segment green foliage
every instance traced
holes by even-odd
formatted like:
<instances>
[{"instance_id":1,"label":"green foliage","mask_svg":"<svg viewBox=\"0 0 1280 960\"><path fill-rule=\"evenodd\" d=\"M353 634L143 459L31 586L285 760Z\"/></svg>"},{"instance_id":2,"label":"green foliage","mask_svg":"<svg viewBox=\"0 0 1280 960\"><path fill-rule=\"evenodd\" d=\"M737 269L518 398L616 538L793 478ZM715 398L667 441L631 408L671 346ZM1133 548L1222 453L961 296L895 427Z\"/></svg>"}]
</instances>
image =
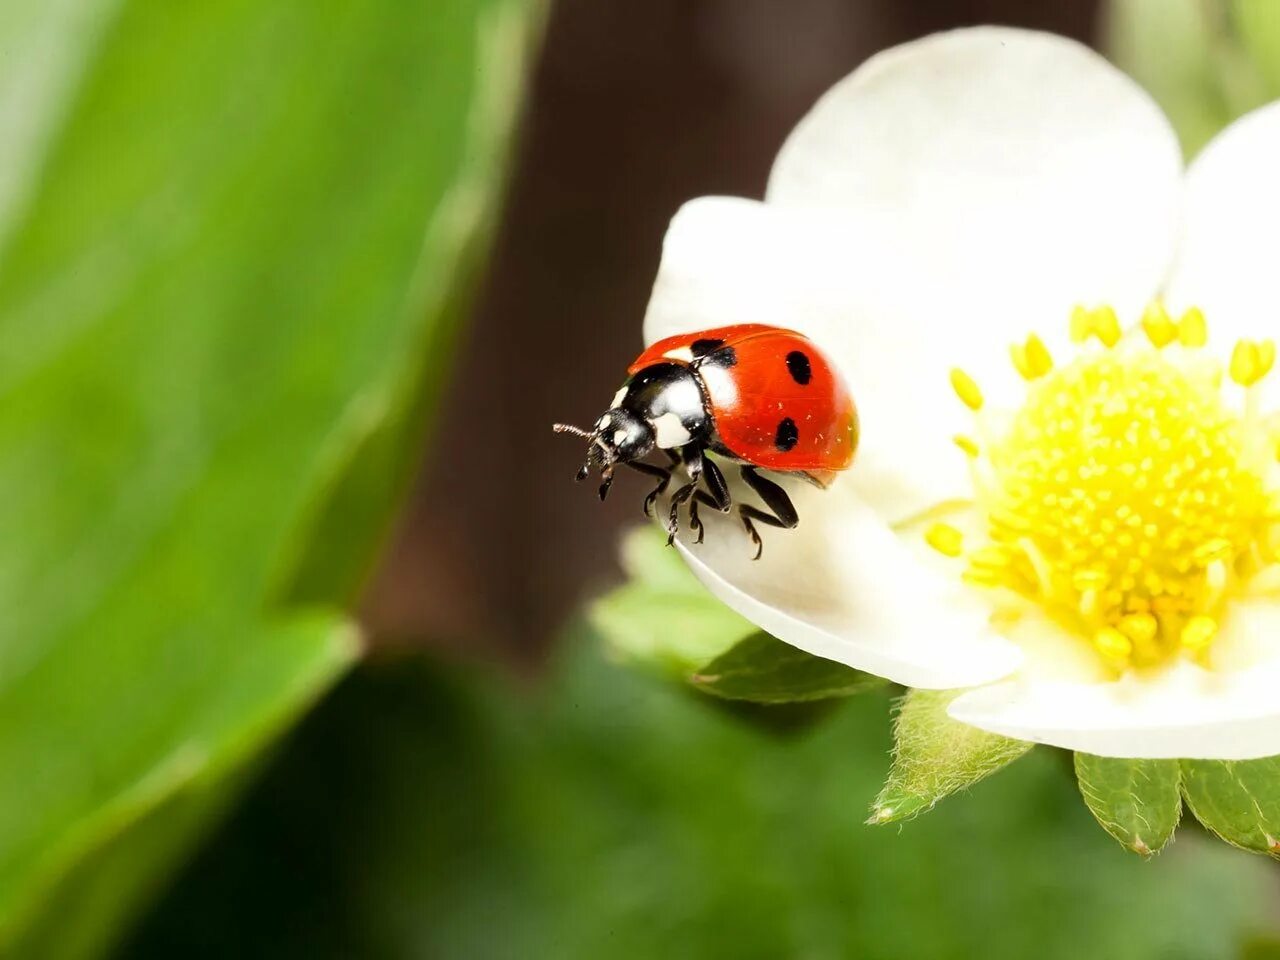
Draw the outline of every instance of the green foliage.
<instances>
[{"instance_id":1,"label":"green foliage","mask_svg":"<svg viewBox=\"0 0 1280 960\"><path fill-rule=\"evenodd\" d=\"M666 545L666 535L653 524L633 529L623 540L622 561L629 582L593 603L588 615L617 658L683 680L757 630L754 626L709 594L687 568L676 550Z\"/></svg>"},{"instance_id":2,"label":"green foliage","mask_svg":"<svg viewBox=\"0 0 1280 960\"><path fill-rule=\"evenodd\" d=\"M1228 122L1280 95L1280 28L1273 0L1113 0L1106 8L1105 34L1111 58L1147 89L1171 118L1187 156L1192 156Z\"/></svg>"},{"instance_id":3,"label":"green foliage","mask_svg":"<svg viewBox=\"0 0 1280 960\"><path fill-rule=\"evenodd\" d=\"M1125 847L1143 856L1150 856L1160 851L1172 838L1182 812L1179 762L1175 760L1131 760L1107 758L1076 752L1074 763L1079 788L1087 806L1104 829Z\"/></svg>"},{"instance_id":4,"label":"green foliage","mask_svg":"<svg viewBox=\"0 0 1280 960\"><path fill-rule=\"evenodd\" d=\"M1267 95L1274 97L1280 96L1280 5L1273 0L1235 0L1231 8L1234 15L1234 21L1243 46L1262 78Z\"/></svg>"},{"instance_id":5,"label":"green foliage","mask_svg":"<svg viewBox=\"0 0 1280 960\"><path fill-rule=\"evenodd\" d=\"M899 701L894 729L893 763L886 783L875 801L870 823L898 822L926 811L954 792L968 788L1028 752L1033 744L996 735L952 720L946 713L958 691L933 691L912 689Z\"/></svg>"},{"instance_id":6,"label":"green foliage","mask_svg":"<svg viewBox=\"0 0 1280 960\"><path fill-rule=\"evenodd\" d=\"M853 695L885 685L883 679L832 661L810 655L763 632L756 632L704 666L690 678L697 689L730 700L742 700L765 704L799 703Z\"/></svg>"},{"instance_id":7,"label":"green foliage","mask_svg":"<svg viewBox=\"0 0 1280 960\"><path fill-rule=\"evenodd\" d=\"M1182 788L1188 807L1203 825L1227 842L1247 850L1280 858L1280 756L1252 761L1212 761L1192 760L1182 761Z\"/></svg>"},{"instance_id":8,"label":"green foliage","mask_svg":"<svg viewBox=\"0 0 1280 960\"><path fill-rule=\"evenodd\" d=\"M223 805L255 756L355 658L358 643L341 610L363 572L402 482L409 451L389 452L428 412L457 315L458 292L492 207L500 149L521 67L526 8L515 0L442 0L423 6L348 0L215 0L203 3L15 1L0 10L0 167L0 610L0 765L9 786L0 796L0 954L93 956Z\"/></svg>"},{"instance_id":9,"label":"green foliage","mask_svg":"<svg viewBox=\"0 0 1280 960\"><path fill-rule=\"evenodd\" d=\"M856 813L881 783L889 741L887 696L877 691L844 701L830 721L798 739L777 740L707 709L673 685L604 663L587 649L583 644L530 703L504 684L463 680L412 660L362 666L304 726L280 762L152 917L125 955L132 958L442 957L646 960L656 957L740 960L798 957L874 960L1075 960L1082 957L1235 959L1245 936L1274 930L1273 885L1268 865L1191 834L1151 864L1120 854L1085 812L1058 755L1042 750L993 780L977 795L957 798L900 832L860 827Z\"/></svg>"}]
</instances>

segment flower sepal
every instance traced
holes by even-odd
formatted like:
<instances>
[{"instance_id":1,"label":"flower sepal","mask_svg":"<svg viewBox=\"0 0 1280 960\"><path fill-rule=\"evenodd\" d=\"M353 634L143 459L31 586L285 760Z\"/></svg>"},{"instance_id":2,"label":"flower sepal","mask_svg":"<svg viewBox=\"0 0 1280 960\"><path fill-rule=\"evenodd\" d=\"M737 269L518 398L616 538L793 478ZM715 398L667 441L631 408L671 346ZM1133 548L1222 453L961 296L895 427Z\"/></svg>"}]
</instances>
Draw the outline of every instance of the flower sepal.
<instances>
[{"instance_id":1,"label":"flower sepal","mask_svg":"<svg viewBox=\"0 0 1280 960\"><path fill-rule=\"evenodd\" d=\"M974 785L1030 751L1034 744L993 734L951 719L946 711L959 692L911 689L899 700L894 728L894 748L892 765L885 785L873 805L868 824L882 824L900 822L926 812L947 796Z\"/></svg>"},{"instance_id":2,"label":"flower sepal","mask_svg":"<svg viewBox=\"0 0 1280 960\"><path fill-rule=\"evenodd\" d=\"M1149 857L1161 851L1172 838L1182 813L1180 760L1114 759L1077 752L1074 758L1074 769L1082 798L1103 829L1126 848L1144 857Z\"/></svg>"}]
</instances>

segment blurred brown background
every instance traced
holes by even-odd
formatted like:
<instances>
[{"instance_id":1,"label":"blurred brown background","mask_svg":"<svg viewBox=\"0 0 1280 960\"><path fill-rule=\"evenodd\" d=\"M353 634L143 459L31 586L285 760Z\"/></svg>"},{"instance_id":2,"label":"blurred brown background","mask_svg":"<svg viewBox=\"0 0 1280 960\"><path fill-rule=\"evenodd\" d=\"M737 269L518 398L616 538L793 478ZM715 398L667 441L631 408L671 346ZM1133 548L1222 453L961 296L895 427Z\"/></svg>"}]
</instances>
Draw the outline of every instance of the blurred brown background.
<instances>
[{"instance_id":1,"label":"blurred brown background","mask_svg":"<svg viewBox=\"0 0 1280 960\"><path fill-rule=\"evenodd\" d=\"M586 423L602 411L640 345L640 325L667 221L683 201L702 194L761 195L774 154L790 129L822 91L877 50L933 31L977 23L1002 23L1044 29L1092 41L1097 5L1089 0L645 0L562 0L553 7L514 168L508 205L450 394L432 436L420 478L365 602L365 619L379 638L427 638L474 655L534 663L576 603L617 579L615 552L618 529L639 520L644 479L622 476L607 505L596 502L593 485L572 483L581 452L577 443L550 433L553 420Z\"/></svg>"}]
</instances>

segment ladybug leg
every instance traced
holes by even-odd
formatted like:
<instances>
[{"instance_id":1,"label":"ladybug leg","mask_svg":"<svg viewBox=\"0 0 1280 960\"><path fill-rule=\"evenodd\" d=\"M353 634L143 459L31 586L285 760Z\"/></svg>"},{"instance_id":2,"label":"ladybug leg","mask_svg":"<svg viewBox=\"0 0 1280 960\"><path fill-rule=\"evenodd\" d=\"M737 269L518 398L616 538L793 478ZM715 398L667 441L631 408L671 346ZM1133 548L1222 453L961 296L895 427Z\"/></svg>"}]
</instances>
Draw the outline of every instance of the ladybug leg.
<instances>
[{"instance_id":1,"label":"ladybug leg","mask_svg":"<svg viewBox=\"0 0 1280 960\"><path fill-rule=\"evenodd\" d=\"M706 482L707 496L694 498L723 513L728 513L733 502L724 476L717 464L704 454L702 458L702 471Z\"/></svg>"},{"instance_id":2,"label":"ladybug leg","mask_svg":"<svg viewBox=\"0 0 1280 960\"><path fill-rule=\"evenodd\" d=\"M646 516L652 516L652 506L659 496L665 492L671 477L671 470L643 462L629 461L626 465L639 473L658 478L658 484L646 497L643 504L643 509Z\"/></svg>"},{"instance_id":3,"label":"ladybug leg","mask_svg":"<svg viewBox=\"0 0 1280 960\"><path fill-rule=\"evenodd\" d=\"M705 530L698 514L698 505L703 504L722 513L728 513L731 507L732 499L723 474L717 464L704 453L701 460L702 474L707 490L697 490L690 501L689 511L691 528L697 531L696 543L703 543Z\"/></svg>"},{"instance_id":4,"label":"ladybug leg","mask_svg":"<svg viewBox=\"0 0 1280 960\"><path fill-rule=\"evenodd\" d=\"M706 461L703 449L691 446L684 448L680 459L689 477L689 482L680 487L672 494L667 528L668 534L668 545L672 545L679 527L678 516L680 506L694 495L703 476L703 466Z\"/></svg>"},{"instance_id":5,"label":"ladybug leg","mask_svg":"<svg viewBox=\"0 0 1280 960\"><path fill-rule=\"evenodd\" d=\"M754 467L745 466L740 470L743 479L773 513L767 512L748 504L739 505L739 515L748 534L757 549L753 559L759 560L763 550L763 543L752 521L756 521L776 528L789 529L796 527L799 521L798 515L788 495L781 486L761 476Z\"/></svg>"},{"instance_id":6,"label":"ladybug leg","mask_svg":"<svg viewBox=\"0 0 1280 960\"><path fill-rule=\"evenodd\" d=\"M728 505L722 507L707 491L697 490L690 501L689 510L690 524L691 528L697 531L697 537L695 543L699 544L703 543L705 530L698 513L698 504L704 504L722 512L728 512Z\"/></svg>"}]
</instances>

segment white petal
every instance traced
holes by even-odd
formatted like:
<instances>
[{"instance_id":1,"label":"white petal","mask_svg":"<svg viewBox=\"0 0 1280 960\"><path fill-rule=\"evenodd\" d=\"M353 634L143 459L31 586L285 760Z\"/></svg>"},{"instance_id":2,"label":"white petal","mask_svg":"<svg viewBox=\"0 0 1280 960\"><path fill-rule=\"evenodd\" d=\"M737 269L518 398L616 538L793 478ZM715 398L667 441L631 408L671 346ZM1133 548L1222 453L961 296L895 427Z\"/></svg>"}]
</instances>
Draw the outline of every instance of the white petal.
<instances>
[{"instance_id":1,"label":"white petal","mask_svg":"<svg viewBox=\"0 0 1280 960\"><path fill-rule=\"evenodd\" d=\"M907 331L910 339L940 327L961 326L961 336L1011 337L1030 326L1061 325L1074 304L1108 302L1123 312L1139 310L1165 277L1173 252L1182 183L1181 149L1167 120L1145 91L1087 47L1055 35L985 26L939 34L880 53L826 94L786 141L772 172L767 199L772 203L842 210L855 220L886 221L915 247L918 287L935 294L935 304L953 306L950 314L915 315L928 326Z\"/></svg>"},{"instance_id":2,"label":"white petal","mask_svg":"<svg viewBox=\"0 0 1280 960\"><path fill-rule=\"evenodd\" d=\"M1212 337L1223 346L1240 337L1259 338L1275 335L1280 313L1280 298L1276 296L1277 238L1280 234L1280 101L1255 111L1231 125L1206 147L1189 169L1183 242L1168 290L1170 304L1179 309L1198 304L1206 312Z\"/></svg>"},{"instance_id":3,"label":"white petal","mask_svg":"<svg viewBox=\"0 0 1280 960\"><path fill-rule=\"evenodd\" d=\"M949 436L970 429L968 417L950 391L948 376L953 365L976 371L1004 365L1008 344L1032 331L1063 329L1076 302L1109 302L1134 311L1152 294L1167 270L1180 181L1179 149L1168 124L1144 93L1093 53L1059 37L983 28L937 36L880 54L829 93L789 138L774 170L767 207L731 206L732 200L702 200L686 206L672 223L646 324L646 337L747 320L801 328L836 354L863 416L862 448L850 482L888 519L897 520L968 491L963 458L950 448Z\"/></svg>"},{"instance_id":4,"label":"white petal","mask_svg":"<svg viewBox=\"0 0 1280 960\"><path fill-rule=\"evenodd\" d=\"M1057 682L1027 677L971 691L954 700L949 712L952 718L995 733L1104 756L1133 758L1252 759L1280 754L1280 702L1275 695L1280 678L1280 659L1273 657L1240 671L1205 670L1184 662L1153 675L1133 675L1108 683ZM1260 604L1240 608L1228 623L1242 636L1221 636L1217 644L1254 647L1270 637L1273 650L1280 626L1280 605Z\"/></svg>"},{"instance_id":5,"label":"white petal","mask_svg":"<svg viewBox=\"0 0 1280 960\"><path fill-rule=\"evenodd\" d=\"M788 486L802 521L791 531L761 527L765 544L762 559L753 562L752 549L736 519L702 512L707 525L705 543L696 546L683 537L677 543L694 573L721 600L767 632L801 649L909 685L927 688L962 687L998 679L1016 669L1022 657L1015 646L991 634L986 607L965 592L958 580L939 576L911 557L891 530L843 483L823 491L792 482Z\"/></svg>"}]
</instances>

